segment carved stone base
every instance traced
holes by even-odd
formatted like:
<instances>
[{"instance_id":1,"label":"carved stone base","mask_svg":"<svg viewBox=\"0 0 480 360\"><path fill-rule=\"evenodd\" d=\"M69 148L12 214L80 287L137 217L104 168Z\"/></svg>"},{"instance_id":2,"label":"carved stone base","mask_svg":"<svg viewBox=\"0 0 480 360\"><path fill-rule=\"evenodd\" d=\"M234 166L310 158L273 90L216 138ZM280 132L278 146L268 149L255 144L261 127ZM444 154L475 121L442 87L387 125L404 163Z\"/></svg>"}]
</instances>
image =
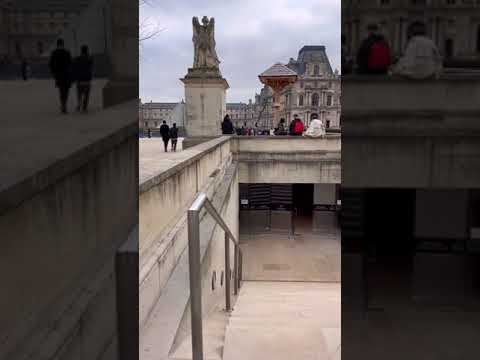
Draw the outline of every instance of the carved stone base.
<instances>
[{"instance_id":1,"label":"carved stone base","mask_svg":"<svg viewBox=\"0 0 480 360\"><path fill-rule=\"evenodd\" d=\"M186 77L185 75L185 79L192 78L222 78L219 68L201 67L197 68L189 68Z\"/></svg>"},{"instance_id":2,"label":"carved stone base","mask_svg":"<svg viewBox=\"0 0 480 360\"><path fill-rule=\"evenodd\" d=\"M185 85L185 126L187 137L213 137L221 135L221 123L226 113L226 91L229 86L226 80L220 74L219 69L207 68L196 68L194 69L189 69L188 74L181 80Z\"/></svg>"}]
</instances>

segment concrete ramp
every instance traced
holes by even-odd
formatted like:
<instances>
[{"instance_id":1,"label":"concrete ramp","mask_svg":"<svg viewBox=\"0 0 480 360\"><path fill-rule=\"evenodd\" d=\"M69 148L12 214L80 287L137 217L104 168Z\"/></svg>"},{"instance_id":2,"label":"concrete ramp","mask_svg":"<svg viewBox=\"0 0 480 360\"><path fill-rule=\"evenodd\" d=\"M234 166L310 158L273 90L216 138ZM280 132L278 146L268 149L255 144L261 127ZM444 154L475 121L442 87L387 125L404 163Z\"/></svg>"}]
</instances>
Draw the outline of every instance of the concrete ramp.
<instances>
[{"instance_id":1,"label":"concrete ramp","mask_svg":"<svg viewBox=\"0 0 480 360\"><path fill-rule=\"evenodd\" d=\"M340 325L340 283L265 282L244 282L235 308L230 317L226 332L223 357L224 360L263 360L267 359L284 360L339 360L341 355L340 346L341 338Z\"/></svg>"}]
</instances>

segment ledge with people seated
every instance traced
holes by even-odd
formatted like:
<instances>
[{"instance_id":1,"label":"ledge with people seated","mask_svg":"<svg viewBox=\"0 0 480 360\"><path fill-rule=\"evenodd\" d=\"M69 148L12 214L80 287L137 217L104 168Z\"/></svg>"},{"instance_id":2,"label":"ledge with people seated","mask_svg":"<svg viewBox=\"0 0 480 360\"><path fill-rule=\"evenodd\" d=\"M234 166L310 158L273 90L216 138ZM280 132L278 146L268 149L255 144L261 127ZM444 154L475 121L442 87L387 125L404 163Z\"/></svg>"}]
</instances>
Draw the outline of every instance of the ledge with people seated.
<instances>
[{"instance_id":1,"label":"ledge with people seated","mask_svg":"<svg viewBox=\"0 0 480 360\"><path fill-rule=\"evenodd\" d=\"M475 112L480 111L480 104L478 100L480 96L480 71L450 71L446 70L438 79L412 80L396 76L380 75L349 75L342 77L342 119L358 115L365 115L369 113L388 112L404 113L421 112L441 113L451 112L458 115L462 113Z\"/></svg>"}]
</instances>

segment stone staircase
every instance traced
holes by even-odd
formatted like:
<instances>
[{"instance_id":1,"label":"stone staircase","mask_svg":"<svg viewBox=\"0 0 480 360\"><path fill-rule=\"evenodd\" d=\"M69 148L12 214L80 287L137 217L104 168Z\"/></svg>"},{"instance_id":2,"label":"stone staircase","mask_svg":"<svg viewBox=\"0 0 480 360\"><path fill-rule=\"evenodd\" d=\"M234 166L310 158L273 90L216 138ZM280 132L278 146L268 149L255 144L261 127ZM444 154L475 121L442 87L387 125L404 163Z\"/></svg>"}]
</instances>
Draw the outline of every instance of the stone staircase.
<instances>
[{"instance_id":1,"label":"stone staircase","mask_svg":"<svg viewBox=\"0 0 480 360\"><path fill-rule=\"evenodd\" d=\"M267 359L286 360L340 360L340 283L265 282L253 282L244 282L234 309L229 318L225 336L223 355L223 360L263 360Z\"/></svg>"},{"instance_id":2,"label":"stone staircase","mask_svg":"<svg viewBox=\"0 0 480 360\"><path fill-rule=\"evenodd\" d=\"M203 333L204 339L204 360L221 360L223 355L223 350L224 346L226 329L228 322L228 314L222 309L215 309L204 321ZM169 358L173 360L188 360L192 359L192 339L190 335L177 346L175 346Z\"/></svg>"}]
</instances>

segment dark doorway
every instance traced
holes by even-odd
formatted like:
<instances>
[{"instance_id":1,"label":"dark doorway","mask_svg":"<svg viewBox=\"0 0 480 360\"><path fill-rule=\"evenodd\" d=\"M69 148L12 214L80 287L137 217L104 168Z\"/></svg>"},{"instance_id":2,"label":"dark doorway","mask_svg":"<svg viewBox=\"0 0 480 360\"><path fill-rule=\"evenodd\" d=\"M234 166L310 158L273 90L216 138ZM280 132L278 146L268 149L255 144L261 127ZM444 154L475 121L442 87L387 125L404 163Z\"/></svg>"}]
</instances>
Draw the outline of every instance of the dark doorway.
<instances>
[{"instance_id":1,"label":"dark doorway","mask_svg":"<svg viewBox=\"0 0 480 360\"><path fill-rule=\"evenodd\" d=\"M313 204L314 192L314 184L293 184L293 197L292 195L293 203L293 226L295 232L299 231L300 232L311 231L312 227Z\"/></svg>"},{"instance_id":2,"label":"dark doorway","mask_svg":"<svg viewBox=\"0 0 480 360\"><path fill-rule=\"evenodd\" d=\"M415 191L410 189L376 189L372 190L368 190L366 196L366 237L369 244L369 248L374 250L378 256L384 255L403 256L411 254L414 250L414 225L415 203Z\"/></svg>"},{"instance_id":3,"label":"dark doorway","mask_svg":"<svg viewBox=\"0 0 480 360\"><path fill-rule=\"evenodd\" d=\"M454 44L452 39L447 39L445 42L445 56L446 58L450 58L453 57L454 48Z\"/></svg>"},{"instance_id":4,"label":"dark doorway","mask_svg":"<svg viewBox=\"0 0 480 360\"><path fill-rule=\"evenodd\" d=\"M313 211L313 207L314 185L312 184L293 184L293 206L296 211L297 216L311 216Z\"/></svg>"}]
</instances>

